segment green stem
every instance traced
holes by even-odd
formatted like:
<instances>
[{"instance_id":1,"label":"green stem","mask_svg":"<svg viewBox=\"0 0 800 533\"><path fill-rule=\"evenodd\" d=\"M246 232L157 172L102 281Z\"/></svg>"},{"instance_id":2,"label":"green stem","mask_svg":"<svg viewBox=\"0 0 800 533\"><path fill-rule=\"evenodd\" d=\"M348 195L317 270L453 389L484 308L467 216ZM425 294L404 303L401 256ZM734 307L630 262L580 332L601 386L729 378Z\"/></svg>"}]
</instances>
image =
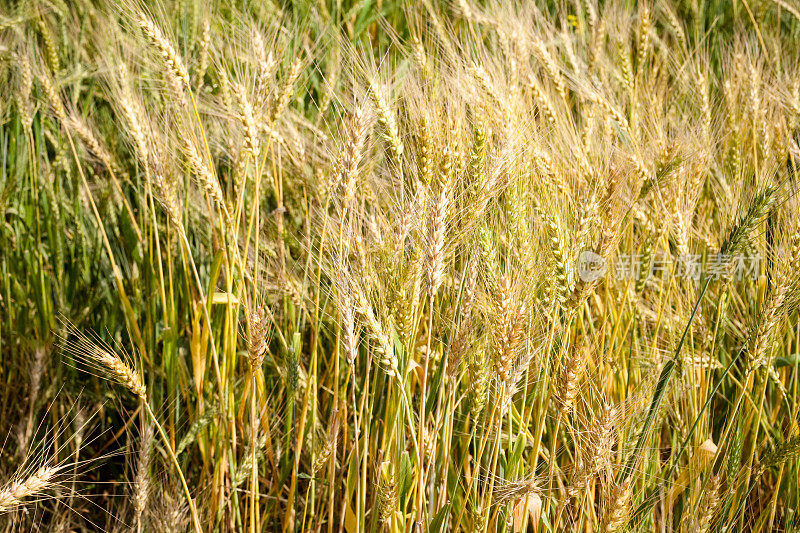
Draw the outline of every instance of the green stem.
<instances>
[{"instance_id":1,"label":"green stem","mask_svg":"<svg viewBox=\"0 0 800 533\"><path fill-rule=\"evenodd\" d=\"M165 432L154 414L147 401L142 401L147 412L158 431L164 443L164 445L172 462L176 469L189 505L192 517L194 528L196 533L203 533L201 527L195 504L189 488L171 444Z\"/></svg>"},{"instance_id":2,"label":"green stem","mask_svg":"<svg viewBox=\"0 0 800 533\"><path fill-rule=\"evenodd\" d=\"M660 375L653 398L649 407L644 426L639 436L635 447L625 467L620 471L616 481L621 484L633 474L647 439L654 423L668 386L677 365L680 354L700 304L712 279L708 277L696 302L689 320L679 342L674 355L665 365Z\"/></svg>"}]
</instances>

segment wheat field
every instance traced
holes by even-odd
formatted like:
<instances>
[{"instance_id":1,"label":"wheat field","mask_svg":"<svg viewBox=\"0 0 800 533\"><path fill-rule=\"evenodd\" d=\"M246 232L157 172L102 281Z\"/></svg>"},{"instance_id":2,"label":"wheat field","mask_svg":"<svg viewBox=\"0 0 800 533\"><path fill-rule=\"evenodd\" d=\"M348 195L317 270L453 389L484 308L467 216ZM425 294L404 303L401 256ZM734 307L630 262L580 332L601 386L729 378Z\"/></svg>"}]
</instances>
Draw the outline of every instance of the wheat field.
<instances>
[{"instance_id":1,"label":"wheat field","mask_svg":"<svg viewBox=\"0 0 800 533\"><path fill-rule=\"evenodd\" d=\"M800 532L800 323L800 183L800 5L794 0L533 0L293 0L157 0L4 0L0 7L0 532L475 532Z\"/></svg>"}]
</instances>

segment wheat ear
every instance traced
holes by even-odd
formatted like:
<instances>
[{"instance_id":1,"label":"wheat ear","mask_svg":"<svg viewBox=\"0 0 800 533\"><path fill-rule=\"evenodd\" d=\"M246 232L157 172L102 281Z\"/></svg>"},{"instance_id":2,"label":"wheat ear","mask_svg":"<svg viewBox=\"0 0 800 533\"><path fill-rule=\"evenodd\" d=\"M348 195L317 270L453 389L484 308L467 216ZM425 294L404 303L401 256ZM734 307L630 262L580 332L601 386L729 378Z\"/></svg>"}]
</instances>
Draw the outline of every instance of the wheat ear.
<instances>
[{"instance_id":1,"label":"wheat ear","mask_svg":"<svg viewBox=\"0 0 800 533\"><path fill-rule=\"evenodd\" d=\"M184 148L187 160L192 171L196 176L200 185L222 211L225 218L226 223L230 223L230 215L224 198L222 189L217 179L210 168L199 154L193 142L186 139L184 142Z\"/></svg>"},{"instance_id":2,"label":"wheat ear","mask_svg":"<svg viewBox=\"0 0 800 533\"><path fill-rule=\"evenodd\" d=\"M358 172L358 167L363 155L369 124L366 118L365 110L360 106L356 108L353 117L353 124L349 134L349 141L346 154L342 163L340 182L344 192L344 205L348 206L355 196L356 187Z\"/></svg>"},{"instance_id":3,"label":"wheat ear","mask_svg":"<svg viewBox=\"0 0 800 533\"><path fill-rule=\"evenodd\" d=\"M54 480L60 469L51 465L43 465L32 474L24 478L9 483L0 489L0 514L7 513L17 508L24 503L24 500L41 495L50 488L54 486Z\"/></svg>"},{"instance_id":4,"label":"wheat ear","mask_svg":"<svg viewBox=\"0 0 800 533\"><path fill-rule=\"evenodd\" d=\"M188 72L181 58L176 51L172 44L163 34L159 27L148 17L144 13L140 12L135 15L134 20L141 29L150 43L155 49L166 67L168 81L173 92L180 103L185 104L185 91L190 90L190 80Z\"/></svg>"},{"instance_id":5,"label":"wheat ear","mask_svg":"<svg viewBox=\"0 0 800 533\"><path fill-rule=\"evenodd\" d=\"M256 158L259 151L259 128L255 118L255 113L251 102L243 85L237 83L233 85L233 91L241 108L240 121L244 130L245 148L246 152Z\"/></svg>"},{"instance_id":6,"label":"wheat ear","mask_svg":"<svg viewBox=\"0 0 800 533\"><path fill-rule=\"evenodd\" d=\"M434 297L443 281L444 267L444 254L445 224L449 202L446 191L442 190L431 205L428 224L427 254L426 258L427 264L427 276L429 296Z\"/></svg>"},{"instance_id":7,"label":"wheat ear","mask_svg":"<svg viewBox=\"0 0 800 533\"><path fill-rule=\"evenodd\" d=\"M151 486L150 483L150 472L152 457L153 425L145 423L142 431L139 454L133 486L134 490L132 500L134 512L134 516L137 526L137 532L141 533L142 529L142 516L149 500Z\"/></svg>"},{"instance_id":8,"label":"wheat ear","mask_svg":"<svg viewBox=\"0 0 800 533\"><path fill-rule=\"evenodd\" d=\"M381 88L375 81L370 81L370 95L372 99L378 115L378 121L384 130L384 136L391 148L393 158L397 162L399 162L404 150L403 144L401 140L395 118L384 97Z\"/></svg>"}]
</instances>

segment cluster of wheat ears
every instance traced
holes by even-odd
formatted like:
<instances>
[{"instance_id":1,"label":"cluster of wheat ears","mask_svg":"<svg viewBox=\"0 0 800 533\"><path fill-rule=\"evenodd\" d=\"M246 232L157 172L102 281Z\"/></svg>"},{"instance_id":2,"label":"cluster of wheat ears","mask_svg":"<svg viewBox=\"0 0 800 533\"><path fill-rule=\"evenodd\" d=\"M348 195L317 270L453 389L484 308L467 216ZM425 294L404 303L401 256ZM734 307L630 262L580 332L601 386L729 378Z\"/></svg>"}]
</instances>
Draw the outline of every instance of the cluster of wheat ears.
<instances>
[{"instance_id":1,"label":"cluster of wheat ears","mask_svg":"<svg viewBox=\"0 0 800 533\"><path fill-rule=\"evenodd\" d=\"M713 0L514 2L509 0L257 2L36 0L5 3L0 22L0 531L366 532L371 531L698 532L793 531L800 526L800 355L800 203L796 171L800 156L800 6L789 0Z\"/></svg>"}]
</instances>

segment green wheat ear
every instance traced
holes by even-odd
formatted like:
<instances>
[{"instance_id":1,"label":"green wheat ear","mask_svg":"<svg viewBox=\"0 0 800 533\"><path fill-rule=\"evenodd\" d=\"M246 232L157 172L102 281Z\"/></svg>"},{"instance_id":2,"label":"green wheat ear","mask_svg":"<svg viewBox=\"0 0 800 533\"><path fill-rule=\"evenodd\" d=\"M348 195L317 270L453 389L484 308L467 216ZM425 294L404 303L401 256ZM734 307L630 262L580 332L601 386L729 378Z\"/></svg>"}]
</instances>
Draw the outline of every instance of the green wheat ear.
<instances>
[{"instance_id":1,"label":"green wheat ear","mask_svg":"<svg viewBox=\"0 0 800 533\"><path fill-rule=\"evenodd\" d=\"M754 198L748 209L731 228L721 246L719 251L718 256L729 256L734 255L742 250L750 233L764 218L768 213L776 199L777 187L768 187Z\"/></svg>"},{"instance_id":2,"label":"green wheat ear","mask_svg":"<svg viewBox=\"0 0 800 533\"><path fill-rule=\"evenodd\" d=\"M768 468L780 465L800 454L800 434L778 444L773 451L767 454L761 461L760 470L763 471Z\"/></svg>"}]
</instances>

